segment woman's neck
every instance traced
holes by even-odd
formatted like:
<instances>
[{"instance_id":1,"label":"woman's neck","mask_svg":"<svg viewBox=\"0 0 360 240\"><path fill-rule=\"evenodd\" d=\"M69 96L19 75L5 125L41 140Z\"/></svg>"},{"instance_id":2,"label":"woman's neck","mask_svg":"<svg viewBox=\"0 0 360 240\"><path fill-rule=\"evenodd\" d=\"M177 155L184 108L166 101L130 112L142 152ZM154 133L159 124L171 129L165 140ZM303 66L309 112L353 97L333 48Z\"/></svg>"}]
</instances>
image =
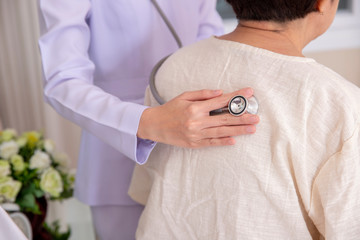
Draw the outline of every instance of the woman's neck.
<instances>
[{"instance_id":1,"label":"woman's neck","mask_svg":"<svg viewBox=\"0 0 360 240\"><path fill-rule=\"evenodd\" d=\"M302 25L295 21L285 24L263 21L241 21L233 32L222 36L219 38L221 39L239 42L261 48L278 53L286 55L295 56L299 56L303 57L302 50L307 43L304 38L301 31Z\"/></svg>"}]
</instances>

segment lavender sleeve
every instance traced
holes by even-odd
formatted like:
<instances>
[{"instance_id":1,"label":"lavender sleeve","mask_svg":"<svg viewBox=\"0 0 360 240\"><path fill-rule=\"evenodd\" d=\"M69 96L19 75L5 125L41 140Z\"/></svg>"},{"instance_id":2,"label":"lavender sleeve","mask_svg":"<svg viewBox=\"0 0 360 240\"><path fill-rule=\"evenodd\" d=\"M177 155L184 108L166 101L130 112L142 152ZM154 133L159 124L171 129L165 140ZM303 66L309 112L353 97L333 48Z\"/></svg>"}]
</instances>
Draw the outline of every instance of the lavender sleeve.
<instances>
[{"instance_id":1,"label":"lavender sleeve","mask_svg":"<svg viewBox=\"0 0 360 240\"><path fill-rule=\"evenodd\" d=\"M82 128L90 132L131 159L139 163L144 163L155 144L151 141L138 139L136 135L140 118L146 107L136 103L123 101L119 98L102 90L93 84L94 65L88 54L91 33L86 21L91 12L91 4L89 0L80 0L76 1L68 0L45 2L49 0L39 0L39 6L42 13L43 29L39 42L40 51L43 61L44 87L44 95L46 100L60 115L77 124Z\"/></svg>"},{"instance_id":2,"label":"lavender sleeve","mask_svg":"<svg viewBox=\"0 0 360 240\"><path fill-rule=\"evenodd\" d=\"M216 7L216 0L202 0L199 11L200 21L197 39L200 40L207 38L210 36L214 35L218 36L223 34L224 32L222 19L221 18L217 11L215 11Z\"/></svg>"}]
</instances>

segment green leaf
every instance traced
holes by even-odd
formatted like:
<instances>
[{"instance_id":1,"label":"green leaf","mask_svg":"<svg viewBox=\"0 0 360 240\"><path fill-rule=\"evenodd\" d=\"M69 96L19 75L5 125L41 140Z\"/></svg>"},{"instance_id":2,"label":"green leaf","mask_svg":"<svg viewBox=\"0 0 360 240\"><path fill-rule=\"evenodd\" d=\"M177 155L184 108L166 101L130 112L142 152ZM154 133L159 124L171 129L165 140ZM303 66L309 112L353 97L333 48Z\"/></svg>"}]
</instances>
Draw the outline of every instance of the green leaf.
<instances>
[{"instance_id":1,"label":"green leaf","mask_svg":"<svg viewBox=\"0 0 360 240\"><path fill-rule=\"evenodd\" d=\"M25 207L30 208L34 208L36 204L35 198L33 194L29 193L28 193L23 196L17 201L19 205Z\"/></svg>"},{"instance_id":2,"label":"green leaf","mask_svg":"<svg viewBox=\"0 0 360 240\"><path fill-rule=\"evenodd\" d=\"M51 236L53 240L68 240L70 237L71 233L71 229L68 225L68 230L65 232L61 232L59 231L60 229L59 221L55 221L50 225L49 225L45 222L43 226L45 229Z\"/></svg>"},{"instance_id":3,"label":"green leaf","mask_svg":"<svg viewBox=\"0 0 360 240\"><path fill-rule=\"evenodd\" d=\"M29 184L23 188L22 193L25 195L29 194L35 191L35 185L32 183Z\"/></svg>"},{"instance_id":4,"label":"green leaf","mask_svg":"<svg viewBox=\"0 0 360 240\"><path fill-rule=\"evenodd\" d=\"M39 189L35 189L33 192L36 198L40 198L44 196L44 192L43 191Z\"/></svg>"},{"instance_id":5,"label":"green leaf","mask_svg":"<svg viewBox=\"0 0 360 240\"><path fill-rule=\"evenodd\" d=\"M35 214L41 214L39 207L36 203L35 197L33 194L29 193L27 193L27 194L20 196L17 198L16 203L20 206L21 210L27 212L31 212Z\"/></svg>"}]
</instances>

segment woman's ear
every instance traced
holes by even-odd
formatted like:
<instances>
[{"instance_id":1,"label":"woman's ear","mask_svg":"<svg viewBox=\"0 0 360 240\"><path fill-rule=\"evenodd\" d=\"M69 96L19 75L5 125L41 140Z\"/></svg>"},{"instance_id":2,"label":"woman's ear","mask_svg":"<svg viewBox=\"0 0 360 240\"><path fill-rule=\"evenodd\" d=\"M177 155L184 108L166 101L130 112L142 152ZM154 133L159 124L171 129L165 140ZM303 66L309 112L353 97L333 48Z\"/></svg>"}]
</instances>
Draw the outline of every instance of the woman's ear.
<instances>
[{"instance_id":1,"label":"woman's ear","mask_svg":"<svg viewBox=\"0 0 360 240\"><path fill-rule=\"evenodd\" d=\"M316 6L316 10L321 14L323 14L326 10L329 4L332 4L330 3L334 0L318 0Z\"/></svg>"},{"instance_id":2,"label":"woman's ear","mask_svg":"<svg viewBox=\"0 0 360 240\"><path fill-rule=\"evenodd\" d=\"M321 14L323 14L331 8L331 7L335 1L333 0L317 0L316 6L316 10Z\"/></svg>"}]
</instances>

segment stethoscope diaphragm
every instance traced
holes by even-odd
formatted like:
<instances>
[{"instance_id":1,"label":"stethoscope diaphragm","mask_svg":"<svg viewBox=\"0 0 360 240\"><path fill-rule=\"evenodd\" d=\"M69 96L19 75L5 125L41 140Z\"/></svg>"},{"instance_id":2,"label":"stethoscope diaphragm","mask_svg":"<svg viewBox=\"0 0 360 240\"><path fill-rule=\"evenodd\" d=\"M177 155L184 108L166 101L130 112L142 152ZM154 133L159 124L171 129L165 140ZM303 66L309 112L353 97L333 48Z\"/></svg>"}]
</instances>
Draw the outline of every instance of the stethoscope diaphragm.
<instances>
[{"instance_id":1,"label":"stethoscope diaphragm","mask_svg":"<svg viewBox=\"0 0 360 240\"><path fill-rule=\"evenodd\" d=\"M227 107L222 108L214 110L210 112L210 115L215 115L220 114L226 112L228 112L234 116L240 116L244 114L245 113L256 114L258 110L258 103L255 97L253 96L248 99L241 95L237 95L233 97L232 97L229 102Z\"/></svg>"}]
</instances>

